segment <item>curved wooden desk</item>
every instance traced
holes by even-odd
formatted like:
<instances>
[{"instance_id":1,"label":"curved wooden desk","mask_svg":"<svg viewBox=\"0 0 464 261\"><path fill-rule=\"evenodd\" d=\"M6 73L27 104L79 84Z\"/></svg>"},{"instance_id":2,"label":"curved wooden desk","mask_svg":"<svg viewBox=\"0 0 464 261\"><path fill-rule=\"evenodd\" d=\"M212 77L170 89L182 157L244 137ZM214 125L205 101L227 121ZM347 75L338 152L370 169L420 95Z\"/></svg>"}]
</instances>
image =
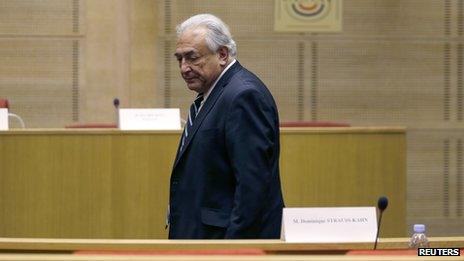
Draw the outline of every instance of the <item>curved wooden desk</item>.
<instances>
[{"instance_id":1,"label":"curved wooden desk","mask_svg":"<svg viewBox=\"0 0 464 261\"><path fill-rule=\"evenodd\" d=\"M168 193L169 176L181 132L169 132L125 131L101 129L85 130L49 130L33 129L0 132L0 237L73 238L125 238L162 239L168 237L164 227ZM401 128L281 128L281 176L285 202L288 207L350 206L375 206L378 196L385 195L389 197L390 204L384 215L381 237L397 237L406 236L406 157L405 129Z\"/></svg>"},{"instance_id":2,"label":"curved wooden desk","mask_svg":"<svg viewBox=\"0 0 464 261\"><path fill-rule=\"evenodd\" d=\"M289 243L279 240L167 240L119 239L62 239L40 238L0 238L0 252L17 251L67 251L90 250L112 250L127 251L138 250L142 251L159 250L204 250L247 249L261 249L269 253L280 253L322 251L326 251L369 250L373 250L373 243ZM464 248L464 237L431 237L429 240L432 248L444 248L449 247L460 248ZM380 238L378 244L378 249L408 249L409 238Z\"/></svg>"},{"instance_id":3,"label":"curved wooden desk","mask_svg":"<svg viewBox=\"0 0 464 261\"><path fill-rule=\"evenodd\" d=\"M14 238L0 238L0 260L120 260L169 260L173 261L200 260L216 260L220 261L235 260L246 261L251 260L284 260L288 261L309 260L424 260L424 257L417 256L417 250L407 250L408 238L395 238L381 239L378 246L379 250L371 251L373 243L327 244L286 243L278 240L131 240L75 239L36 239ZM443 237L441 238L429 238L432 247L447 248L460 248L463 255L464 237ZM462 260L462 257L425 257L428 260Z\"/></svg>"}]
</instances>

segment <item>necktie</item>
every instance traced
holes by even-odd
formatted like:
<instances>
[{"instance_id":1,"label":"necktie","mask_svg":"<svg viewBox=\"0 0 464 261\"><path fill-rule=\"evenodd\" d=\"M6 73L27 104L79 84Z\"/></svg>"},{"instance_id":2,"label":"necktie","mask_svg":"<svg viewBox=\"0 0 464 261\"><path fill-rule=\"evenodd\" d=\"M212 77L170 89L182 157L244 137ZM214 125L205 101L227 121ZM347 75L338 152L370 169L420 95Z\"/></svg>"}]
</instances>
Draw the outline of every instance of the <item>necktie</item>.
<instances>
[{"instance_id":1,"label":"necktie","mask_svg":"<svg viewBox=\"0 0 464 261\"><path fill-rule=\"evenodd\" d=\"M188 115L188 119L186 123L182 137L180 151L182 151L186 140L190 133L193 128L193 124L198 112L204 97L203 93L199 93L195 100L190 107L189 113Z\"/></svg>"}]
</instances>

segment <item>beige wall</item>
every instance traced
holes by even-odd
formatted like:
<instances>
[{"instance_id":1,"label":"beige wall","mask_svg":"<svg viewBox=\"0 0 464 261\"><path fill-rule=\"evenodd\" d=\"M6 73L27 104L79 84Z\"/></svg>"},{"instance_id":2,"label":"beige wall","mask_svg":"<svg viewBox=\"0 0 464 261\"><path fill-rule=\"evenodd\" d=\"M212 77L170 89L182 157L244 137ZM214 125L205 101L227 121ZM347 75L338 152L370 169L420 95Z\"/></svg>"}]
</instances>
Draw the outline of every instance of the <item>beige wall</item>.
<instances>
[{"instance_id":1,"label":"beige wall","mask_svg":"<svg viewBox=\"0 0 464 261\"><path fill-rule=\"evenodd\" d=\"M157 26L157 18L156 1L146 0L106 0L92 1L86 0L86 8L85 61L86 83L82 85L81 110L81 122L101 122L114 120L114 110L112 104L115 97L120 99L121 107L135 108L140 107L153 107L155 99L155 70L157 59L157 53L155 49L155 41Z\"/></svg>"},{"instance_id":2,"label":"beige wall","mask_svg":"<svg viewBox=\"0 0 464 261\"><path fill-rule=\"evenodd\" d=\"M26 1L3 0L0 6L0 87L0 97L9 99L11 111L23 117L28 127L61 127L76 122L114 122L115 112L112 104L115 97L120 99L122 107L155 107L155 94L156 64L160 62L160 55L156 48L156 41L158 22L157 4L161 1L145 0L37 0ZM12 121L12 128L20 126Z\"/></svg>"}]
</instances>

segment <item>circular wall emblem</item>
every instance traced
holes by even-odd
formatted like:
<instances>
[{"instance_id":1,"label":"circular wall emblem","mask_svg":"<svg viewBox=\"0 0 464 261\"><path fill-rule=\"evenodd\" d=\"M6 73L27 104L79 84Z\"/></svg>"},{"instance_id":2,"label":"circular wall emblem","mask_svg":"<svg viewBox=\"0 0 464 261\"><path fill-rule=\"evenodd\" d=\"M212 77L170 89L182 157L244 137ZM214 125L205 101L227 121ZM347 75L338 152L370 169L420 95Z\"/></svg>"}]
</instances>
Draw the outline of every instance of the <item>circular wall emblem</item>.
<instances>
[{"instance_id":1,"label":"circular wall emblem","mask_svg":"<svg viewBox=\"0 0 464 261\"><path fill-rule=\"evenodd\" d=\"M286 9L289 14L296 19L308 21L309 20L313 21L323 19L328 14L331 7L331 0L291 0L286 2Z\"/></svg>"}]
</instances>

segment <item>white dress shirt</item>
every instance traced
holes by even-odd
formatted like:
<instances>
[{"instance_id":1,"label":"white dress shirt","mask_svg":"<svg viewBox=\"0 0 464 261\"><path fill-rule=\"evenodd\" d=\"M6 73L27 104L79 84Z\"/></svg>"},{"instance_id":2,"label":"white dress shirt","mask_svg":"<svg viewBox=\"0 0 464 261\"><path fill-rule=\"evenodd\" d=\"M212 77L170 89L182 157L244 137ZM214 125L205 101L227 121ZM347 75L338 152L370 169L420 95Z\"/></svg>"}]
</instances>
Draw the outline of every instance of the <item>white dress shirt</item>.
<instances>
[{"instance_id":1,"label":"white dress shirt","mask_svg":"<svg viewBox=\"0 0 464 261\"><path fill-rule=\"evenodd\" d=\"M211 87L204 95L203 101L201 103L200 107L198 111L199 112L203 106L203 105L214 88L218 82L225 73L236 61L236 59L234 59L222 72Z\"/></svg>"}]
</instances>

